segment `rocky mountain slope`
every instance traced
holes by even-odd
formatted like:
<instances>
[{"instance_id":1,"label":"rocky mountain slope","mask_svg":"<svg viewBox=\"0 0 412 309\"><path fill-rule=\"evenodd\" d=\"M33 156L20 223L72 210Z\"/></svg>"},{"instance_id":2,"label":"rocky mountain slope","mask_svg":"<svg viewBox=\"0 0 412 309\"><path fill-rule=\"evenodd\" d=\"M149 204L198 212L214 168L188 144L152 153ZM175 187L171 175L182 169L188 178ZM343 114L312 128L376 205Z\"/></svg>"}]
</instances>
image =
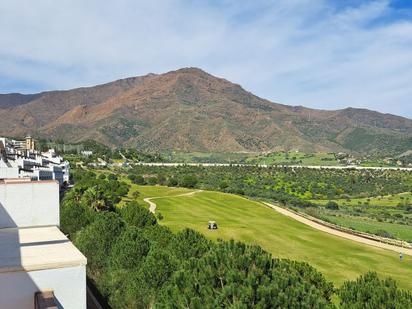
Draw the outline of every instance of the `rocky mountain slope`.
<instances>
[{"instance_id":1,"label":"rocky mountain slope","mask_svg":"<svg viewBox=\"0 0 412 309\"><path fill-rule=\"evenodd\" d=\"M137 147L146 151L176 150L183 151L226 152L256 152L289 149L297 149L303 151L341 151L388 154L402 153L412 148L412 119L361 109L348 108L343 110L327 111L282 105L265 100L224 79L217 78L197 68L186 68L159 75L151 74L144 76L125 79L102 85L65 91L53 91L30 95L12 94L0 95L0 135L21 136L28 134L46 138L76 142L87 139L94 139L110 146Z\"/></svg>"}]
</instances>

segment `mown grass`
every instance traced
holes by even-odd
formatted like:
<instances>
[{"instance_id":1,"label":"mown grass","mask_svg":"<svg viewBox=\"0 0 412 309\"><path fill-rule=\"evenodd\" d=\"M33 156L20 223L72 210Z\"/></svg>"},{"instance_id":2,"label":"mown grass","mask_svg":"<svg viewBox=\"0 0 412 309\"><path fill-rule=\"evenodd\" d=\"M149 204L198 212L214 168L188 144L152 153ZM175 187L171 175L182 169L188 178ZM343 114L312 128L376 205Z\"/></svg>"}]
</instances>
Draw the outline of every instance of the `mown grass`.
<instances>
[{"instance_id":1,"label":"mown grass","mask_svg":"<svg viewBox=\"0 0 412 309\"><path fill-rule=\"evenodd\" d=\"M135 200L141 204L146 205L143 198L149 197L153 197L172 196L181 194L193 191L188 189L182 188L169 187L161 186L139 186L130 182L129 178L123 177L120 179L130 185L130 189L127 196L122 198L121 202L116 206L121 207L129 201ZM137 192L138 194L134 193Z\"/></svg>"},{"instance_id":2,"label":"mown grass","mask_svg":"<svg viewBox=\"0 0 412 309\"><path fill-rule=\"evenodd\" d=\"M382 277L391 276L404 288L412 289L412 257L406 256L403 262L400 262L398 253L364 245L325 233L319 231L273 211L258 202L249 200L239 196L215 192L203 191L192 196L168 197L170 193L178 193L169 188L161 187L140 186L136 189L140 192L139 201L145 197L160 196L164 197L155 200L158 210L165 218L160 222L175 231L185 228L191 228L204 234L211 239L233 239L259 245L277 257L309 262L338 286L346 280L355 278L369 270L377 271ZM216 220L220 228L215 231L209 231L206 224L210 220ZM183 189L185 193L191 190Z\"/></svg>"}]
</instances>

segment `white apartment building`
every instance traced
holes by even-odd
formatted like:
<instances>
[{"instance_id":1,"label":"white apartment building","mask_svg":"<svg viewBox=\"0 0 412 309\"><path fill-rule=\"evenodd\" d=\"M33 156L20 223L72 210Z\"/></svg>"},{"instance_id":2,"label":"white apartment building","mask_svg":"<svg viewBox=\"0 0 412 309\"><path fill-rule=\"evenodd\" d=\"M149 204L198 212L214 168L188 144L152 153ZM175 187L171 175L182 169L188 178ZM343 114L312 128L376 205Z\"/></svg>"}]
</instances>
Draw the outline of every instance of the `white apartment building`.
<instances>
[{"instance_id":1,"label":"white apartment building","mask_svg":"<svg viewBox=\"0 0 412 309\"><path fill-rule=\"evenodd\" d=\"M0 181L0 309L26 309L43 308L86 309L86 259L58 228L59 222L59 184L56 180L42 181L33 181L29 179L12 179Z\"/></svg>"},{"instance_id":2,"label":"white apartment building","mask_svg":"<svg viewBox=\"0 0 412 309\"><path fill-rule=\"evenodd\" d=\"M41 153L35 150L35 145L34 141L29 135L25 141L18 141L1 137L0 140L0 179L11 178L29 178L33 180L57 180L61 186L65 183L69 183L70 173L70 166L68 162L63 160L61 156L57 155L54 149L50 149L46 152Z\"/></svg>"}]
</instances>

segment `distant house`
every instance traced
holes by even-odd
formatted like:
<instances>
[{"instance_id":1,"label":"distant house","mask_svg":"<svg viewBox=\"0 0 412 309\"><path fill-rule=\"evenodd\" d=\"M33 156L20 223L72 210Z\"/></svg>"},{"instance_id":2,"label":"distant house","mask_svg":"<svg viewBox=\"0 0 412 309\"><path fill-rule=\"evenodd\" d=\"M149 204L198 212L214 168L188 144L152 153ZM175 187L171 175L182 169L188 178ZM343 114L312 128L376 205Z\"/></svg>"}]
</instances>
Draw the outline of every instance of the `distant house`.
<instances>
[{"instance_id":1,"label":"distant house","mask_svg":"<svg viewBox=\"0 0 412 309\"><path fill-rule=\"evenodd\" d=\"M92 154L93 156L93 151L81 151L81 155L87 157L91 156Z\"/></svg>"}]
</instances>

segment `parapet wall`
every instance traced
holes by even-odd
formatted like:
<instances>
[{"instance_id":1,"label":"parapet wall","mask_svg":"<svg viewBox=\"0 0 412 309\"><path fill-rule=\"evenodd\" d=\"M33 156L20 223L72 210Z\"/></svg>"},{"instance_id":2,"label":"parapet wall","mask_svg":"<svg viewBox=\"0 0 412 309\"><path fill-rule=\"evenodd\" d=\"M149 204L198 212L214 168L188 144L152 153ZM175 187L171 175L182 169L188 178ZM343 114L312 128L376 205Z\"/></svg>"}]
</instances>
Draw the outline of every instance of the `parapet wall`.
<instances>
[{"instance_id":1,"label":"parapet wall","mask_svg":"<svg viewBox=\"0 0 412 309\"><path fill-rule=\"evenodd\" d=\"M59 183L56 181L10 181L0 181L0 228L24 227L47 226L59 226Z\"/></svg>"}]
</instances>

